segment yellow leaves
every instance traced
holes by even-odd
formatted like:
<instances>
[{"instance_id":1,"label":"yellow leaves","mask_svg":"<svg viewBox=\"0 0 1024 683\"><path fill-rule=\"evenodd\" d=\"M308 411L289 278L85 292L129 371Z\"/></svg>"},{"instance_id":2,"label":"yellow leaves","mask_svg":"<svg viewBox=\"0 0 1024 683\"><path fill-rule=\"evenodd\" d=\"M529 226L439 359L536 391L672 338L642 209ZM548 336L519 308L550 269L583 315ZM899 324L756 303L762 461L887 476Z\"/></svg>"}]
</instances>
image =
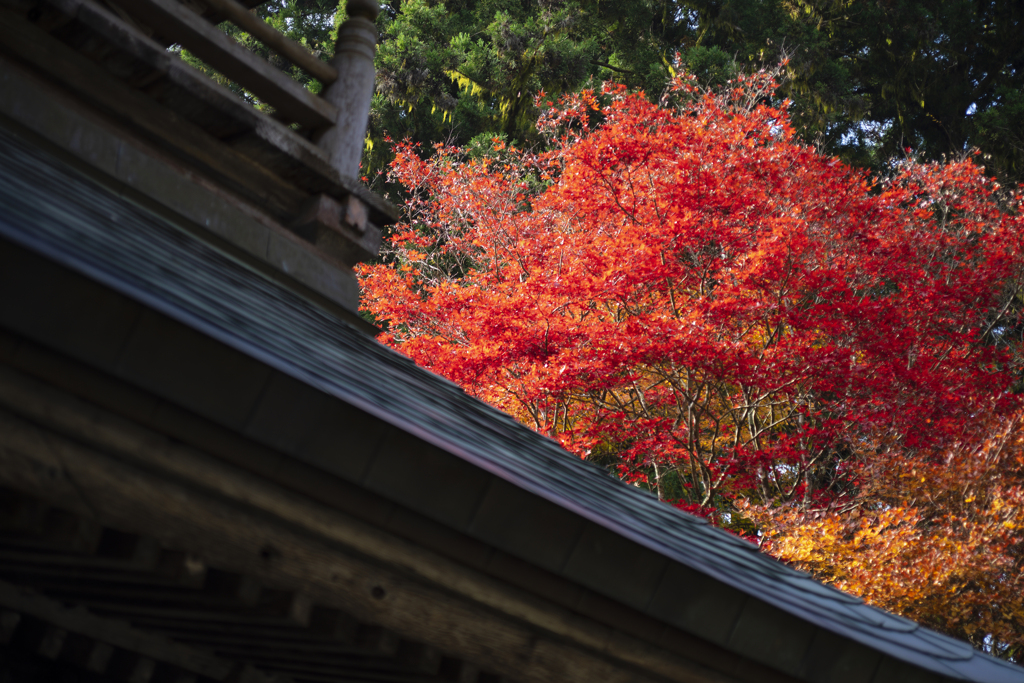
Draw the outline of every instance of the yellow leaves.
<instances>
[{"instance_id":1,"label":"yellow leaves","mask_svg":"<svg viewBox=\"0 0 1024 683\"><path fill-rule=\"evenodd\" d=\"M488 90L467 76L457 71L452 70L444 73L463 90L469 91L471 95L475 96L479 94L486 94Z\"/></svg>"},{"instance_id":2,"label":"yellow leaves","mask_svg":"<svg viewBox=\"0 0 1024 683\"><path fill-rule=\"evenodd\" d=\"M915 457L908 463L878 470L861 486L862 505L849 513L824 510L811 514L797 510L762 509L748 514L771 539L769 550L774 555L870 602L971 642L994 644L999 647L1024 647L1024 575L1017 549L1024 541L1024 475L1019 460L1023 447L1017 422L995 426L992 437L971 447L961 446L936 455Z\"/></svg>"},{"instance_id":3,"label":"yellow leaves","mask_svg":"<svg viewBox=\"0 0 1024 683\"><path fill-rule=\"evenodd\" d=\"M671 78L677 78L677 73L675 69L669 60L662 54L662 60L664 64L669 72Z\"/></svg>"}]
</instances>

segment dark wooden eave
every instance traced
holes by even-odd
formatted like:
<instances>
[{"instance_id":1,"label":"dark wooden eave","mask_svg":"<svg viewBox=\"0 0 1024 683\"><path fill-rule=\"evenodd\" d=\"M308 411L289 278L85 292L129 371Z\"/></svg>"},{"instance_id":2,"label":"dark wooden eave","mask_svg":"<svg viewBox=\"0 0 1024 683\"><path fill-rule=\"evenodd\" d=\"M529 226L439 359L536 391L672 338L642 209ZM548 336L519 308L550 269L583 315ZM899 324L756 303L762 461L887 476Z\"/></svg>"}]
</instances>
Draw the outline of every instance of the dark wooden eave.
<instances>
[{"instance_id":1,"label":"dark wooden eave","mask_svg":"<svg viewBox=\"0 0 1024 683\"><path fill-rule=\"evenodd\" d=\"M350 366L362 387L391 385L412 365L311 304L269 282L182 231L96 185L90 179L5 132L0 179L0 328L10 331L0 339L2 411L11 420L0 430L3 484L105 528L152 539L172 551L189 551L220 571L248 576L273 591L302 592L313 602L432 648L447 658L523 680L698 681L770 680L771 669L694 637L517 556L451 527L452 517L470 515L485 477L465 472L442 451L358 407L339 401L206 336L225 321L197 332L159 310L160 292L129 275L145 304L124 295L86 261L110 249L82 234L61 250L84 269L69 268L38 251L70 214L102 231L121 225L122 264L154 276L160 271L184 286L178 304L221 307L231 318L247 309L296 313L322 330L291 330L288 320L267 321L286 339L297 333L332 355L359 347L399 363L391 369ZM557 507L515 506L533 548L563 553L542 532L558 530ZM393 491L354 482L373 459L379 459L379 484L398 484ZM33 191L56 186L79 208L36 201ZM218 289L229 280L257 287L238 301ZM29 227L28 242L9 241L18 224ZM454 386L442 381L443 395L465 398ZM492 496L518 495L496 482ZM219 284L203 281L208 276L228 278ZM547 510L555 514L533 529Z\"/></svg>"},{"instance_id":2,"label":"dark wooden eave","mask_svg":"<svg viewBox=\"0 0 1024 683\"><path fill-rule=\"evenodd\" d=\"M218 570L190 552L166 549L155 538L126 533L97 524L94 517L78 515L13 490L0 488L0 648L7 651L0 659L0 671L10 676L12 663L37 674L17 676L15 680L50 680L60 668L79 669L105 680L156 681L305 681L372 680L412 683L435 681L497 682L499 678L420 643L400 638L395 632L361 622L343 611L317 604L305 593L266 589L254 576ZM32 426L14 423L8 413L0 417L8 439L25 438ZM270 565L282 551L268 545L261 551L261 561Z\"/></svg>"}]
</instances>

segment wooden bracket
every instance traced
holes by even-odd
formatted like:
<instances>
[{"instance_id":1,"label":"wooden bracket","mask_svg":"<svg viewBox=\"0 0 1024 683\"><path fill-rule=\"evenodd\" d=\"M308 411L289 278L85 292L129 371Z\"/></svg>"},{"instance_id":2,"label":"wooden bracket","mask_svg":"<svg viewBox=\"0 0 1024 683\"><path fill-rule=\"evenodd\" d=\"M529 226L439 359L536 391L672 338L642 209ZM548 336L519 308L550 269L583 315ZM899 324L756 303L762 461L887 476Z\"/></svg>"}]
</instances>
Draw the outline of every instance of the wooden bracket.
<instances>
[{"instance_id":1,"label":"wooden bracket","mask_svg":"<svg viewBox=\"0 0 1024 683\"><path fill-rule=\"evenodd\" d=\"M322 193L313 197L306 203L290 227L299 236L315 245L329 255L335 257L350 267L356 263L372 258L378 253L381 243L381 232L369 219L367 205L351 194L343 202Z\"/></svg>"}]
</instances>

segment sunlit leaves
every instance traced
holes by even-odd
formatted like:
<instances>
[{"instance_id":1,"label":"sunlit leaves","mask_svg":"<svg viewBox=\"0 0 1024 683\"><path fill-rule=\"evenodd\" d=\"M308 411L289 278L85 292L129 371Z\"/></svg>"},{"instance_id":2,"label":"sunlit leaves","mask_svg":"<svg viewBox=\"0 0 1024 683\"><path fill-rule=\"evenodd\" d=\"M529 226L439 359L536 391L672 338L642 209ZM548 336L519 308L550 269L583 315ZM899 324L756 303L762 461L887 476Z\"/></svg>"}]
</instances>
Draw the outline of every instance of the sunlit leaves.
<instances>
[{"instance_id":1,"label":"sunlit leaves","mask_svg":"<svg viewBox=\"0 0 1024 683\"><path fill-rule=\"evenodd\" d=\"M809 511L792 508L746 508L766 532L767 548L777 556L871 602L972 642L975 646L1020 662L1024 651L1024 439L1020 414L1009 419L985 421L984 439L901 456L898 465L882 460L866 463L861 470L862 486L844 505Z\"/></svg>"},{"instance_id":2,"label":"sunlit leaves","mask_svg":"<svg viewBox=\"0 0 1024 683\"><path fill-rule=\"evenodd\" d=\"M393 235L385 263L362 269L366 308L386 327L384 341L622 477L745 534L774 528L779 552L853 591L872 571L908 571L926 553L963 557L954 534L944 540L926 530L940 516L907 497L911 482L884 498L877 473L927 472L927 459L951 444L973 444L985 426L1020 408L1012 389L1017 379L1024 228L1019 196L1008 195L968 160L940 165L901 164L890 178L874 179L796 141L769 73L738 78L720 92L703 92L683 73L660 105L614 86L546 104L539 126L553 147L540 157L507 146L500 140L471 158L444 146L426 161L409 148L401 149L391 174L409 190L408 220ZM866 549L858 585L840 567L858 549ZM907 612L917 603L903 598L884 603ZM1008 531L1020 521L1003 515L996 525ZM900 581L941 582L938 573ZM861 509L863 522L842 516Z\"/></svg>"}]
</instances>

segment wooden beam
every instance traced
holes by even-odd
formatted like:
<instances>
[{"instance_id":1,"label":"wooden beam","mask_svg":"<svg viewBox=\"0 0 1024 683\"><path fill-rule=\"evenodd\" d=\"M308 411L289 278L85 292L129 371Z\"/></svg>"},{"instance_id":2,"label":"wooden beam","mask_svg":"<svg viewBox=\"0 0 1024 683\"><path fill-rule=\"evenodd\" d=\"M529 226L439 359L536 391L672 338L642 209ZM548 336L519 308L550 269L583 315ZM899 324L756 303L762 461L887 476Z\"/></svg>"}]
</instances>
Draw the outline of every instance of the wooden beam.
<instances>
[{"instance_id":1,"label":"wooden beam","mask_svg":"<svg viewBox=\"0 0 1024 683\"><path fill-rule=\"evenodd\" d=\"M187 545L213 565L250 573L273 586L301 586L317 603L349 613L361 622L379 624L404 638L432 645L447 654L511 674L521 681L635 683L643 682L726 683L737 679L538 598L276 485L272 482L183 446L166 443L157 435L44 387L12 371L1 371L0 384L0 476L42 496L56 497L64 504L77 504L128 531L155 533L168 547ZM55 475L32 481L32 472L47 472L48 453L32 448L45 435L51 450L61 453ZM267 546L279 551L271 561L262 558ZM33 424L12 414L12 409L32 418ZM734 666L734 661L723 661L723 669Z\"/></svg>"},{"instance_id":2,"label":"wooden beam","mask_svg":"<svg viewBox=\"0 0 1024 683\"><path fill-rule=\"evenodd\" d=\"M312 54L303 46L284 35L235 0L204 0L205 4L219 15L251 34L280 55L322 82L325 86L337 80L339 72L331 65L322 61Z\"/></svg>"},{"instance_id":3,"label":"wooden beam","mask_svg":"<svg viewBox=\"0 0 1024 683\"><path fill-rule=\"evenodd\" d=\"M164 148L173 145L171 152L186 159L226 188L239 194L275 216L293 217L307 197L298 188L225 146L198 126L173 113L144 93L133 89L65 45L53 39L25 20L6 12L0 12L0 49L12 58L29 63L72 93ZM171 68L171 58L156 47L140 40L133 43L126 41L121 46L147 52L150 59L166 71ZM97 12L89 17L98 20L110 18ZM110 29L125 28L111 24Z\"/></svg>"},{"instance_id":4,"label":"wooden beam","mask_svg":"<svg viewBox=\"0 0 1024 683\"><path fill-rule=\"evenodd\" d=\"M0 38L0 49L19 62L27 62L81 100L111 115L178 157L195 164L214 181L287 223L310 194L328 193L341 201L354 194L371 209L370 219L379 226L397 221L397 210L352 177L342 176L329 162L323 151L287 126L267 116L188 65L104 7L89 0L48 0L55 9L50 13L77 22L70 47L14 11L0 10L0 25L11 24ZM90 34L84 44L104 41L116 50L109 69L76 51L74 40L85 28ZM234 129L227 140L218 138L225 124ZM127 65L140 73L135 77L125 78L123 71ZM300 191L304 193L294 201L289 197ZM0 70L12 69L12 65L0 64Z\"/></svg>"},{"instance_id":5,"label":"wooden beam","mask_svg":"<svg viewBox=\"0 0 1024 683\"><path fill-rule=\"evenodd\" d=\"M323 130L334 126L338 122L339 112L334 106L306 90L303 86L233 40L227 35L181 3L171 0L112 0L137 21L157 29L160 34L180 44L213 67L272 106L283 117L315 131Z\"/></svg>"},{"instance_id":6,"label":"wooden beam","mask_svg":"<svg viewBox=\"0 0 1024 683\"><path fill-rule=\"evenodd\" d=\"M152 671L153 662L163 662L192 673L218 681L227 681L238 672L232 663L194 650L186 646L135 629L124 623L101 618L80 608L69 609L57 602L0 580L0 625L7 626L3 631L9 630L8 640L17 639L16 631L29 617L44 625L34 645L39 654L52 659L60 655L69 634L75 634L134 655L137 661L142 661L140 672L146 669ZM108 648L89 648L88 653L93 669L105 667L103 659L108 658ZM252 681L267 681L266 677L258 674Z\"/></svg>"},{"instance_id":7,"label":"wooden beam","mask_svg":"<svg viewBox=\"0 0 1024 683\"><path fill-rule=\"evenodd\" d=\"M337 610L317 606L303 593L266 589L252 577L211 568L205 571L205 583L184 588L161 575L162 562L152 561L143 566L131 563L139 549L153 546L146 538L103 528L100 551L121 559L101 558L76 551L73 538L63 537L33 550L8 550L10 545L46 535L43 520L57 516L69 523L84 518L6 488L0 488L0 520L9 522L0 526L0 577L10 583L67 603L80 605L99 617L160 635L232 661L249 662L283 675L301 674L309 680L344 677L385 678L392 683L422 683L424 677L438 677L442 661L447 661L448 670L477 671L423 643L400 639L400 635L375 625L361 624ZM67 661L101 674L113 656L112 675L125 680L169 680L153 658L114 652L112 647L63 628L34 620L31 638L21 637L21 645L46 658ZM0 642L8 642L22 617L17 611L0 613Z\"/></svg>"}]
</instances>

